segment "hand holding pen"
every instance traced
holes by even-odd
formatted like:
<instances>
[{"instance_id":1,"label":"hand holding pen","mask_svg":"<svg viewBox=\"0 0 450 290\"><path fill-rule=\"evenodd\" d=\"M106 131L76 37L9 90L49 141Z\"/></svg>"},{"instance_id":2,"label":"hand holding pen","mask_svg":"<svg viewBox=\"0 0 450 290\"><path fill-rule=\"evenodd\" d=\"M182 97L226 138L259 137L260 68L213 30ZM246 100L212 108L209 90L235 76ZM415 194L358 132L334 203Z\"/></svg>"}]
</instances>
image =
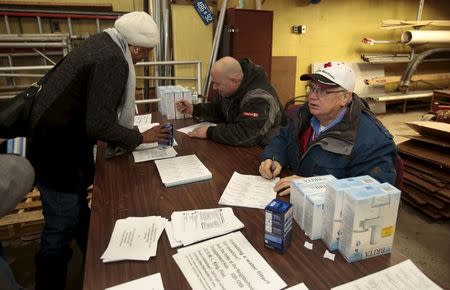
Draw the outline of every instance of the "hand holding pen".
<instances>
[{"instance_id":1,"label":"hand holding pen","mask_svg":"<svg viewBox=\"0 0 450 290\"><path fill-rule=\"evenodd\" d=\"M261 176L267 179L272 179L276 177L280 174L282 167L280 163L273 158L271 159L267 159L262 162L261 163L259 169Z\"/></svg>"}]
</instances>

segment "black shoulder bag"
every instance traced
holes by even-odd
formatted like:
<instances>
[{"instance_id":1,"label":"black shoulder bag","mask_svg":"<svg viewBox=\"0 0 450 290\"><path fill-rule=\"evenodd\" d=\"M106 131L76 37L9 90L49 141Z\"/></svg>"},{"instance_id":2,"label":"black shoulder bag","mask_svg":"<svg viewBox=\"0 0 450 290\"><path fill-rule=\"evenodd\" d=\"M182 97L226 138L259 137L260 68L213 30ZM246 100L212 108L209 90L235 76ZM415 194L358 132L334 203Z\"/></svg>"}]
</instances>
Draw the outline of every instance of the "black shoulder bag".
<instances>
[{"instance_id":1,"label":"black shoulder bag","mask_svg":"<svg viewBox=\"0 0 450 290\"><path fill-rule=\"evenodd\" d=\"M33 84L28 88L11 99L7 101L0 103L0 138L8 139L18 137L25 137L27 134L30 114L33 107L34 98L38 95L42 88L42 87L47 81L49 77L55 70L58 65L62 62L63 58L37 82Z\"/></svg>"}]
</instances>

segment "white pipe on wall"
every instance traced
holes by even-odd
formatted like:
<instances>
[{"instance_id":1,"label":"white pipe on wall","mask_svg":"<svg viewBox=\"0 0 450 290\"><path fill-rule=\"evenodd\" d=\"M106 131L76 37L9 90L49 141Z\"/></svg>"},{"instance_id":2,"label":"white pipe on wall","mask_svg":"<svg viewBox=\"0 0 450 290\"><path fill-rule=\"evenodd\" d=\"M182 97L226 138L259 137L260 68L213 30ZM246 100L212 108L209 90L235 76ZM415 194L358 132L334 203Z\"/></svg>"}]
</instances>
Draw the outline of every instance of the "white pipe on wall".
<instances>
[{"instance_id":1,"label":"white pipe on wall","mask_svg":"<svg viewBox=\"0 0 450 290\"><path fill-rule=\"evenodd\" d=\"M404 31L401 37L401 42L408 44L413 44L436 43L450 43L450 31L438 30L412 30L408 31Z\"/></svg>"}]
</instances>

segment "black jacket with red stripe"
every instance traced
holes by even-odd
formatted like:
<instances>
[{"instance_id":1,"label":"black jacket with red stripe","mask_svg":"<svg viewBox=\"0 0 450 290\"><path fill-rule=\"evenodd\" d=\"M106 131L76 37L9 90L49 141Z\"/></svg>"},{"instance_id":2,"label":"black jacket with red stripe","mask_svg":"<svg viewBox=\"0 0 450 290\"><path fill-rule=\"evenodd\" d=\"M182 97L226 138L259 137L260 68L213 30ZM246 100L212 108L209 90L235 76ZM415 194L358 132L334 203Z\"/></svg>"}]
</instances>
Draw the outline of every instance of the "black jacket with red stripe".
<instances>
[{"instance_id":1,"label":"black jacket with red stripe","mask_svg":"<svg viewBox=\"0 0 450 290\"><path fill-rule=\"evenodd\" d=\"M283 109L275 89L270 85L263 67L253 64L248 58L239 60L244 76L238 89L234 94L228 97L217 96L212 103L194 105L193 115L203 120L219 123L217 126L208 128L207 133L208 138L216 142L236 146L251 146L259 144L262 145L268 144L273 137L277 135L279 127L285 122L285 117Z\"/></svg>"}]
</instances>

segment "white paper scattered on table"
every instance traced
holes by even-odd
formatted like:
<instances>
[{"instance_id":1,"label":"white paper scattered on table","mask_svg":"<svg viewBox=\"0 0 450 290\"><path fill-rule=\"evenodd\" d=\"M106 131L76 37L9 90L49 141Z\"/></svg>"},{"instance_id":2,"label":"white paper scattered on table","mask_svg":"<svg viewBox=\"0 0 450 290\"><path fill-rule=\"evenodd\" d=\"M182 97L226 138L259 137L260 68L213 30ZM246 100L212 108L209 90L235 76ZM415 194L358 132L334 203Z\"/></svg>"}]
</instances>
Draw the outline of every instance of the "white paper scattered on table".
<instances>
[{"instance_id":1,"label":"white paper scattered on table","mask_svg":"<svg viewBox=\"0 0 450 290\"><path fill-rule=\"evenodd\" d=\"M132 152L134 159L135 163L144 162L146 161L162 159L176 157L177 153L173 147L157 147L151 149L134 151Z\"/></svg>"},{"instance_id":2,"label":"white paper scattered on table","mask_svg":"<svg viewBox=\"0 0 450 290\"><path fill-rule=\"evenodd\" d=\"M304 247L310 250L314 249L313 248L313 244L306 241L305 240Z\"/></svg>"},{"instance_id":3,"label":"white paper scattered on table","mask_svg":"<svg viewBox=\"0 0 450 290\"><path fill-rule=\"evenodd\" d=\"M175 248L184 245L180 242L175 240L173 234L173 226L171 221L168 221L166 224L165 229L167 237L171 246L171 248Z\"/></svg>"},{"instance_id":4,"label":"white paper scattered on table","mask_svg":"<svg viewBox=\"0 0 450 290\"><path fill-rule=\"evenodd\" d=\"M246 239L241 232L237 232L179 249L177 254L173 255L173 257L193 289L280 289L286 287L286 284Z\"/></svg>"},{"instance_id":5,"label":"white paper scattered on table","mask_svg":"<svg viewBox=\"0 0 450 290\"><path fill-rule=\"evenodd\" d=\"M283 290L309 290L305 284L304 283L300 283L298 284L293 286L285 289Z\"/></svg>"},{"instance_id":6,"label":"white paper scattered on table","mask_svg":"<svg viewBox=\"0 0 450 290\"><path fill-rule=\"evenodd\" d=\"M187 134L197 128L204 126L216 126L217 124L209 122L202 122L193 125L178 129L176 130L182 133Z\"/></svg>"},{"instance_id":7,"label":"white paper scattered on table","mask_svg":"<svg viewBox=\"0 0 450 290\"><path fill-rule=\"evenodd\" d=\"M411 260L407 260L383 270L348 283L333 288L331 289L339 290L352 289L357 290L368 289L373 290L396 289L420 290L425 289L435 290L442 289L437 285L422 272L418 268Z\"/></svg>"},{"instance_id":8,"label":"white paper scattered on table","mask_svg":"<svg viewBox=\"0 0 450 290\"><path fill-rule=\"evenodd\" d=\"M176 157L168 159L158 160L154 161L156 165L162 181L165 186L168 187L210 179L212 178L212 174L203 164L198 158L195 154L189 155Z\"/></svg>"},{"instance_id":9,"label":"white paper scattered on table","mask_svg":"<svg viewBox=\"0 0 450 290\"><path fill-rule=\"evenodd\" d=\"M159 125L159 123L151 123L152 119L152 114L145 114L143 115L136 115L134 119L134 126L137 126L140 133L141 132L142 133L154 127L155 126Z\"/></svg>"},{"instance_id":10,"label":"white paper scattered on table","mask_svg":"<svg viewBox=\"0 0 450 290\"><path fill-rule=\"evenodd\" d=\"M165 226L167 219L157 216L151 216L147 217L131 217L124 219L120 219L116 221L110 241L107 248L101 257L104 263L125 260L135 260L146 261L151 257L156 255L158 240Z\"/></svg>"},{"instance_id":11,"label":"white paper scattered on table","mask_svg":"<svg viewBox=\"0 0 450 290\"><path fill-rule=\"evenodd\" d=\"M156 274L151 275L131 281L121 284L108 288L105 289L108 290L164 290L162 279L160 273L156 273Z\"/></svg>"},{"instance_id":12,"label":"white paper scattered on table","mask_svg":"<svg viewBox=\"0 0 450 290\"><path fill-rule=\"evenodd\" d=\"M173 230L173 238L177 241L181 242L184 245L188 245L200 241L221 235L226 234L244 227L244 225L234 214L232 208L215 208L213 209L206 209L186 211L176 211L171 214L171 219Z\"/></svg>"},{"instance_id":13,"label":"white paper scattered on table","mask_svg":"<svg viewBox=\"0 0 450 290\"><path fill-rule=\"evenodd\" d=\"M255 208L263 209L275 198L277 193L273 189L273 188L280 178L276 178L272 180L268 180L260 176L252 175L244 175L234 172L223 193L219 201L219 204L224 205Z\"/></svg>"},{"instance_id":14,"label":"white paper scattered on table","mask_svg":"<svg viewBox=\"0 0 450 290\"><path fill-rule=\"evenodd\" d=\"M335 257L335 254L331 253L330 253L327 249L324 253L323 257L328 259L334 261Z\"/></svg>"}]
</instances>

